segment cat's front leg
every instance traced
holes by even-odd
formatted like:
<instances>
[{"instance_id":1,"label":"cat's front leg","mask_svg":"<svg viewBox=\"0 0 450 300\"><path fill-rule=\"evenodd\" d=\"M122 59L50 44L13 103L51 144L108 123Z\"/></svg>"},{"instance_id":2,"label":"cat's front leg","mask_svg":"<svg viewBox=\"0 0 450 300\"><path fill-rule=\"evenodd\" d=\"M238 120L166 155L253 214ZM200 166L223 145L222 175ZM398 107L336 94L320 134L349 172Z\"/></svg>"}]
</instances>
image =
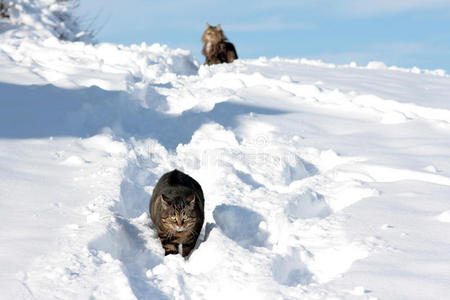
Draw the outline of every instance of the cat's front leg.
<instances>
[{"instance_id":1,"label":"cat's front leg","mask_svg":"<svg viewBox=\"0 0 450 300\"><path fill-rule=\"evenodd\" d=\"M178 243L168 242L161 241L162 243L162 245L165 251L165 256L169 255L170 254L178 254Z\"/></svg>"},{"instance_id":2,"label":"cat's front leg","mask_svg":"<svg viewBox=\"0 0 450 300\"><path fill-rule=\"evenodd\" d=\"M184 244L183 242L182 247L182 255L183 257L187 257L190 253L194 247L195 245L195 241L194 243L190 243Z\"/></svg>"}]
</instances>

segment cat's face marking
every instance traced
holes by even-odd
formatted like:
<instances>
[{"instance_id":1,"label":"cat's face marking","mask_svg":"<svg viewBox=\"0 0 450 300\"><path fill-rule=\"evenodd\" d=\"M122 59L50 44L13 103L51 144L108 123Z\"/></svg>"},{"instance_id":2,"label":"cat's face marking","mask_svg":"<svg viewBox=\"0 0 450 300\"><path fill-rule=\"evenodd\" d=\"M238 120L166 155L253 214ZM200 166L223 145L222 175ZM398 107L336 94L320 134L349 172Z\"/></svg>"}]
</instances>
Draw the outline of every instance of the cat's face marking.
<instances>
[{"instance_id":1,"label":"cat's face marking","mask_svg":"<svg viewBox=\"0 0 450 300\"><path fill-rule=\"evenodd\" d=\"M226 39L220 24L216 26L211 26L208 23L204 33L202 37L202 41L206 44L210 44L214 45Z\"/></svg>"},{"instance_id":2,"label":"cat's face marking","mask_svg":"<svg viewBox=\"0 0 450 300\"><path fill-rule=\"evenodd\" d=\"M197 216L196 212L194 208L195 200L195 196L196 195L192 194L187 196L178 196L171 198L165 195L161 195L160 200L162 204L163 208L162 221L166 229L176 233L182 233L191 230L195 225Z\"/></svg>"}]
</instances>

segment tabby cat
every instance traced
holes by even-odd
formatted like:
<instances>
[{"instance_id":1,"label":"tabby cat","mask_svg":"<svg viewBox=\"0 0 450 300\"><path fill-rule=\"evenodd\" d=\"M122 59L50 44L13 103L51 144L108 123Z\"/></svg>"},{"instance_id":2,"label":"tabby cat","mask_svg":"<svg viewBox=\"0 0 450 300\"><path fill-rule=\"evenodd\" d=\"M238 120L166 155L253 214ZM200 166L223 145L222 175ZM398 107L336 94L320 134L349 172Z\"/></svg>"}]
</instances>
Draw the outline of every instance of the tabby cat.
<instances>
[{"instance_id":1,"label":"tabby cat","mask_svg":"<svg viewBox=\"0 0 450 300\"><path fill-rule=\"evenodd\" d=\"M163 175L157 183L153 191L149 206L151 219L155 226L166 255L179 253L179 245L182 245L182 256L185 257L189 255L195 245L204 221L204 197L202 189L199 183L190 176L175 169Z\"/></svg>"},{"instance_id":2,"label":"tabby cat","mask_svg":"<svg viewBox=\"0 0 450 300\"><path fill-rule=\"evenodd\" d=\"M232 62L238 58L235 48L233 44L227 41L227 38L224 34L220 24L216 26L212 26L207 23L207 28L202 36L202 40L204 44L202 51L202 54L206 57L205 64L210 65L215 64L228 63Z\"/></svg>"}]
</instances>

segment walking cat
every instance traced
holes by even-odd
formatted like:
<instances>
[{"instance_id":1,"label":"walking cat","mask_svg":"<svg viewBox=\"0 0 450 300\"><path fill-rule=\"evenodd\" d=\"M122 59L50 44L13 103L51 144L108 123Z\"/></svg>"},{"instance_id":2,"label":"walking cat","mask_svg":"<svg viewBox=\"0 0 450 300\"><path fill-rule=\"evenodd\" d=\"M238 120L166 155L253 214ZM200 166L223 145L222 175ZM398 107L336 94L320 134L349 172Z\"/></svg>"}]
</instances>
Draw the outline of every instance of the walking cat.
<instances>
[{"instance_id":1,"label":"walking cat","mask_svg":"<svg viewBox=\"0 0 450 300\"><path fill-rule=\"evenodd\" d=\"M202 189L199 183L190 176L175 169L165 174L160 178L155 187L152 194L149 205L151 219L156 227L159 238L165 251L165 255L179 253L179 245L182 245L182 256L185 257L189 255L195 245L204 222L204 197Z\"/></svg>"}]
</instances>

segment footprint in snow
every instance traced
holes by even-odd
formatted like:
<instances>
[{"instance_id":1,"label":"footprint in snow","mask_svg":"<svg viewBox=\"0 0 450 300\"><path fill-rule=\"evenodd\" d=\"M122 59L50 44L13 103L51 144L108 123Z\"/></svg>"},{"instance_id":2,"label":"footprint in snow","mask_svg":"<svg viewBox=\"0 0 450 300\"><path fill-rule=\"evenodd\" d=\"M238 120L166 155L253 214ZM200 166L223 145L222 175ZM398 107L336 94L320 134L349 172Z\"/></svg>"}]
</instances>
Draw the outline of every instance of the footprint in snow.
<instances>
[{"instance_id":1,"label":"footprint in snow","mask_svg":"<svg viewBox=\"0 0 450 300\"><path fill-rule=\"evenodd\" d=\"M239 206L222 204L216 207L213 212L214 219L217 225L225 235L240 245L245 248L258 247L262 247L267 245L268 233L261 229L259 225L265 220L261 215L247 208Z\"/></svg>"}]
</instances>

